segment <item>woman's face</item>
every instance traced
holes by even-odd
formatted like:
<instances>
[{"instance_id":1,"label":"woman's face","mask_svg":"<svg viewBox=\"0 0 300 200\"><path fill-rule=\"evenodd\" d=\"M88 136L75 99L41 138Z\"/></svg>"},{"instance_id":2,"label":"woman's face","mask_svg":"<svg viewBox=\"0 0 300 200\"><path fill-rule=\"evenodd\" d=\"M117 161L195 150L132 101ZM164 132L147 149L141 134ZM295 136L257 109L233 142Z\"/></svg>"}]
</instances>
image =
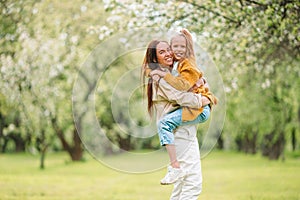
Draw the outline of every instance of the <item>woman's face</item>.
<instances>
[{"instance_id":1,"label":"woman's face","mask_svg":"<svg viewBox=\"0 0 300 200\"><path fill-rule=\"evenodd\" d=\"M157 60L157 62L163 67L168 67L172 65L173 63L173 57L169 44L168 44L165 42L161 42L159 43L158 44L156 48Z\"/></svg>"},{"instance_id":2,"label":"woman's face","mask_svg":"<svg viewBox=\"0 0 300 200\"><path fill-rule=\"evenodd\" d=\"M174 56L176 60L181 60L181 59L186 57L187 48L186 41L185 37L178 35L180 36L176 36L172 39L172 43L171 46Z\"/></svg>"}]
</instances>

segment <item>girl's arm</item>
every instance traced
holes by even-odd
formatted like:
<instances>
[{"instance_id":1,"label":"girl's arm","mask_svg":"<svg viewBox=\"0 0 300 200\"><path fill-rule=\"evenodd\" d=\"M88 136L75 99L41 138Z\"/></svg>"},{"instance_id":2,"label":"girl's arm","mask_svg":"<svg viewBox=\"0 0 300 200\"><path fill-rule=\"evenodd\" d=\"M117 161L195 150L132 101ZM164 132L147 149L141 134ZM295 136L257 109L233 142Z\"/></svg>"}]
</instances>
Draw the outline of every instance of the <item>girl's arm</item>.
<instances>
[{"instance_id":1,"label":"girl's arm","mask_svg":"<svg viewBox=\"0 0 300 200\"><path fill-rule=\"evenodd\" d=\"M164 72L160 70L153 70L152 72L151 70L150 76L157 76L157 75L163 78L173 87L178 90L183 91L188 91L191 86L189 82L185 79L179 76L178 77L174 76L170 73L168 72Z\"/></svg>"},{"instance_id":2,"label":"girl's arm","mask_svg":"<svg viewBox=\"0 0 300 200\"><path fill-rule=\"evenodd\" d=\"M200 72L196 67L194 63L188 59L184 59L179 65L178 70L179 75L180 73L180 77L177 78L180 79L184 79L190 83L191 87L202 77L202 72Z\"/></svg>"},{"instance_id":3,"label":"girl's arm","mask_svg":"<svg viewBox=\"0 0 300 200\"><path fill-rule=\"evenodd\" d=\"M168 72L164 72L160 70L155 70L151 71L150 76L158 75L159 76L163 78L173 87L178 90L183 91L188 91L193 85L194 79L196 79L195 83L197 81L196 77L198 77L198 74L194 69L190 68L191 69L187 69L181 70L180 75L181 76L174 76L170 73Z\"/></svg>"},{"instance_id":4,"label":"girl's arm","mask_svg":"<svg viewBox=\"0 0 300 200\"><path fill-rule=\"evenodd\" d=\"M184 91L188 91L197 81L199 78L199 73L192 68L187 68L189 69L184 69L180 70L179 74L181 75L177 76L172 76L171 74L167 74L164 78L168 83L178 90Z\"/></svg>"},{"instance_id":5,"label":"girl's arm","mask_svg":"<svg viewBox=\"0 0 300 200\"><path fill-rule=\"evenodd\" d=\"M155 74L159 75L159 76L164 78L168 83L176 89L182 91L187 91L193 86L194 86L197 81L202 77L202 73L193 65L191 63L187 58L180 63L180 67L178 67L178 71L180 75L181 76L172 76L172 74L170 73L162 72L158 72L158 70L155 70L150 73L150 75Z\"/></svg>"}]
</instances>

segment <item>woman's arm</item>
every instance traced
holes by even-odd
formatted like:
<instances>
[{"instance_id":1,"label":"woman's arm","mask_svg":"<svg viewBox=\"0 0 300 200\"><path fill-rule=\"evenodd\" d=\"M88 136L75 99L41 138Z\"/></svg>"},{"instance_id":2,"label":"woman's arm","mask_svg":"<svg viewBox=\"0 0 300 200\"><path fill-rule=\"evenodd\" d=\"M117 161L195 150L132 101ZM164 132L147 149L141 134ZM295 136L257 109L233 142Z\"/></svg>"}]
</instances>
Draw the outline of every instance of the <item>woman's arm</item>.
<instances>
[{"instance_id":1,"label":"woman's arm","mask_svg":"<svg viewBox=\"0 0 300 200\"><path fill-rule=\"evenodd\" d=\"M169 84L163 79L160 79L159 84L159 86L163 92L168 101L173 101L182 106L186 106L192 108L201 108L202 106L202 98L201 94L197 94L190 92L186 92L177 90Z\"/></svg>"}]
</instances>

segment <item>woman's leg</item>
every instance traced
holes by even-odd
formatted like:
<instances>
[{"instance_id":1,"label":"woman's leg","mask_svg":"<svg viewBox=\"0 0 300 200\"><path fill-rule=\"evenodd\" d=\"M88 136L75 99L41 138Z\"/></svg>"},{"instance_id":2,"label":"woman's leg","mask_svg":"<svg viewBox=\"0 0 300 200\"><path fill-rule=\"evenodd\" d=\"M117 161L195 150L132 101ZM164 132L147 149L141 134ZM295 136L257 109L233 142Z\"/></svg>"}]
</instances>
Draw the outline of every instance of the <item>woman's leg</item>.
<instances>
[{"instance_id":1,"label":"woman's leg","mask_svg":"<svg viewBox=\"0 0 300 200\"><path fill-rule=\"evenodd\" d=\"M197 138L197 128L194 124L190 126L181 126L175 130L175 142L176 146L177 158L180 163L182 168L185 169L186 174L184 178L174 183L174 188L171 195L170 200L198 200L200 194L202 190L202 175L200 155L199 146Z\"/></svg>"}]
</instances>

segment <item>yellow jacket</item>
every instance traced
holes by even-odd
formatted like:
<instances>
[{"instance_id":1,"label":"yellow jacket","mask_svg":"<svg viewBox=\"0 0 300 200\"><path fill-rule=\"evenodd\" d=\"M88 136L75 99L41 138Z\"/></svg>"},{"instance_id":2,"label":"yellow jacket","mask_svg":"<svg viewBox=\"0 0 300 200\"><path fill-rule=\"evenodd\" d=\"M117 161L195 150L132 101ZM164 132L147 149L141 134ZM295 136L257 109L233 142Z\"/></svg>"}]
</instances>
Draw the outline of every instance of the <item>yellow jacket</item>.
<instances>
[{"instance_id":1,"label":"yellow jacket","mask_svg":"<svg viewBox=\"0 0 300 200\"><path fill-rule=\"evenodd\" d=\"M202 72L198 70L195 64L191 58L191 60L187 59L185 59L179 63L177 68L178 72L181 75L177 76L174 76L170 74L172 73L168 73L164 78L168 83L176 89L179 90L183 91L187 91L192 87L195 85L199 78L203 76ZM190 121L195 119L199 114L203 112L203 108L198 109L187 107L183 107L182 117L182 121ZM201 93L202 96L206 96L211 102L210 107L213 105L217 104L217 98L210 92L208 88L202 85L202 86L193 89L192 92L197 93Z\"/></svg>"}]
</instances>

